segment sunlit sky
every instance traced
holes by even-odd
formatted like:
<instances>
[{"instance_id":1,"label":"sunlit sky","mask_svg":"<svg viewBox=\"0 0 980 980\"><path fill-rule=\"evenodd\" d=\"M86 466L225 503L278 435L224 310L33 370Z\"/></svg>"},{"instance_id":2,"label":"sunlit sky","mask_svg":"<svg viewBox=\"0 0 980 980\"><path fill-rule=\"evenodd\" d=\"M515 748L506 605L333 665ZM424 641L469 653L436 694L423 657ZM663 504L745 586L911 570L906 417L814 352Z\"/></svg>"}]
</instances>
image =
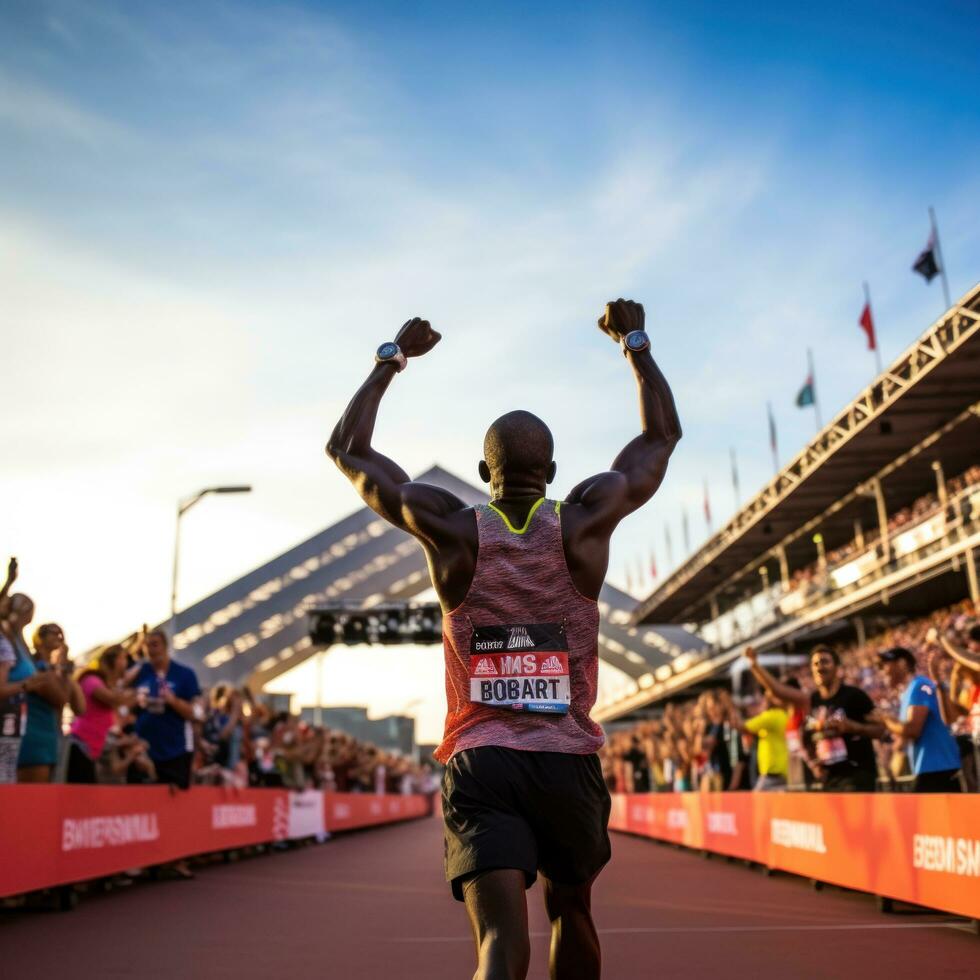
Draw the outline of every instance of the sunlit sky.
<instances>
[{"instance_id":1,"label":"sunlit sky","mask_svg":"<svg viewBox=\"0 0 980 980\"><path fill-rule=\"evenodd\" d=\"M59 619L76 651L167 615L176 499L211 483L252 483L252 495L208 499L186 517L180 599L184 606L352 511L358 501L321 452L332 424L370 366L373 349L411 315L427 315L445 336L442 345L399 377L382 409L377 444L415 473L436 462L474 482L484 428L501 412L522 406L546 418L557 437L557 497L589 473L604 469L638 429L633 382L621 355L593 326L605 300L624 294L645 302L655 355L674 388L686 434L658 497L623 526L614 545L610 577L623 585L627 566L668 565L663 528L670 525L675 564L682 558L681 508L688 507L694 547L705 537L701 484L707 479L716 526L734 510L728 452L736 448L744 496L771 475L765 403L773 401L784 460L814 434L813 414L793 406L812 346L825 419L867 383L875 365L856 323L869 280L884 359L896 356L943 310L939 281L928 286L908 268L928 238L928 205L936 206L954 299L980 278L978 11L974 3L809 5L740 3L534 4L103 3L8 0L0 8L0 307L4 404L0 550L21 558L22 588L37 599L39 620ZM366 688L355 664L330 681L332 700L394 702Z\"/></svg>"}]
</instances>

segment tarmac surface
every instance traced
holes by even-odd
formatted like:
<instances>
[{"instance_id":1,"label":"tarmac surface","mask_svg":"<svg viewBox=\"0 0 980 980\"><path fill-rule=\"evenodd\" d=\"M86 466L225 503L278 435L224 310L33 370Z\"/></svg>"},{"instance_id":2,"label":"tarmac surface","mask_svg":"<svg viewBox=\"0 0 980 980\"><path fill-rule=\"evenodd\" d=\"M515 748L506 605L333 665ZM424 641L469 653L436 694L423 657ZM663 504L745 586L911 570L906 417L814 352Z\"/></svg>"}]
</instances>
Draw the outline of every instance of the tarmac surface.
<instances>
[{"instance_id":1,"label":"tarmac surface","mask_svg":"<svg viewBox=\"0 0 980 980\"><path fill-rule=\"evenodd\" d=\"M138 978L336 978L340 980L465 980L473 976L474 954L465 914L442 879L441 821L434 818L339 836L325 844L199 868L193 881L148 881L105 893L88 893L73 912L5 912L0 915L0 972L9 977ZM759 870L615 833L612 860L595 887L595 917L603 947L603 976L607 979L710 977L714 980L840 978L980 976L980 939L952 917L910 910L889 916L877 911L873 898L829 888L815 892L805 880L787 876L766 877ZM547 978L548 926L537 885L528 893L532 944L531 980Z\"/></svg>"}]
</instances>

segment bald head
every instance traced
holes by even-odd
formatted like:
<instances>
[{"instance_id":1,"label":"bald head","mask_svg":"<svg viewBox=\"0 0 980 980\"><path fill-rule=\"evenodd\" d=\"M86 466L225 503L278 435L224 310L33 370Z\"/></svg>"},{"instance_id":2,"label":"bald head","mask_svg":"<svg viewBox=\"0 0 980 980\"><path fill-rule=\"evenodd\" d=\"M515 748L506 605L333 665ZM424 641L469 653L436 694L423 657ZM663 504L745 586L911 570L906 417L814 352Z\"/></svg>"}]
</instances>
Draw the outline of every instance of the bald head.
<instances>
[{"instance_id":1,"label":"bald head","mask_svg":"<svg viewBox=\"0 0 980 980\"><path fill-rule=\"evenodd\" d=\"M554 469L552 461L554 449L553 437L546 424L536 416L526 411L513 411L502 416L492 423L486 434L484 442L484 457L485 465L493 482L529 482L543 486L554 477Z\"/></svg>"}]
</instances>

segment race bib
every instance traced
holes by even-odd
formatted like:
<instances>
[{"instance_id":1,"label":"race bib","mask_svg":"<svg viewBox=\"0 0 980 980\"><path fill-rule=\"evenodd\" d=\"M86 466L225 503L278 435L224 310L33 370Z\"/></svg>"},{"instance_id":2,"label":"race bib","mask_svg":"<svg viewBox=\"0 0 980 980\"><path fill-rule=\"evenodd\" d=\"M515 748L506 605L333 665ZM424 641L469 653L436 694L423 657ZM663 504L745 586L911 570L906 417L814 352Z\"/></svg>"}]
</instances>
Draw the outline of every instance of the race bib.
<instances>
[{"instance_id":1,"label":"race bib","mask_svg":"<svg viewBox=\"0 0 980 980\"><path fill-rule=\"evenodd\" d=\"M570 706L570 684L567 642L563 626L556 624L529 624L523 625L476 626L472 635L469 668L470 699L473 703L519 711L565 714Z\"/></svg>"},{"instance_id":2,"label":"race bib","mask_svg":"<svg viewBox=\"0 0 980 980\"><path fill-rule=\"evenodd\" d=\"M818 760L825 766L831 766L847 761L848 757L846 744L843 738L838 736L817 739L815 748Z\"/></svg>"}]
</instances>

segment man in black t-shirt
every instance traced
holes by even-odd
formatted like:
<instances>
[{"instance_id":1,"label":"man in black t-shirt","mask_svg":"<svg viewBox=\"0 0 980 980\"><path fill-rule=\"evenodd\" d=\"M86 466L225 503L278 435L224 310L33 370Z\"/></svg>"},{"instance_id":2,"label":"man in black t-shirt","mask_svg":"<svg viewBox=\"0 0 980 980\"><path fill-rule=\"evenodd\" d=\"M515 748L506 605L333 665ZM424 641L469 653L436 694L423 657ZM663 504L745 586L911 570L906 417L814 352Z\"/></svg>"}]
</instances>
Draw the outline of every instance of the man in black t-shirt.
<instances>
[{"instance_id":1,"label":"man in black t-shirt","mask_svg":"<svg viewBox=\"0 0 980 980\"><path fill-rule=\"evenodd\" d=\"M830 647L818 645L810 653L810 667L816 689L810 694L780 682L757 662L757 653L751 647L746 649L745 655L756 678L769 694L787 704L793 704L808 713L803 726L812 743L813 767L826 792L875 792L877 776L877 764L872 741L884 735L884 725L870 717L876 708L868 695L858 688L843 683L839 655Z\"/></svg>"}]
</instances>

